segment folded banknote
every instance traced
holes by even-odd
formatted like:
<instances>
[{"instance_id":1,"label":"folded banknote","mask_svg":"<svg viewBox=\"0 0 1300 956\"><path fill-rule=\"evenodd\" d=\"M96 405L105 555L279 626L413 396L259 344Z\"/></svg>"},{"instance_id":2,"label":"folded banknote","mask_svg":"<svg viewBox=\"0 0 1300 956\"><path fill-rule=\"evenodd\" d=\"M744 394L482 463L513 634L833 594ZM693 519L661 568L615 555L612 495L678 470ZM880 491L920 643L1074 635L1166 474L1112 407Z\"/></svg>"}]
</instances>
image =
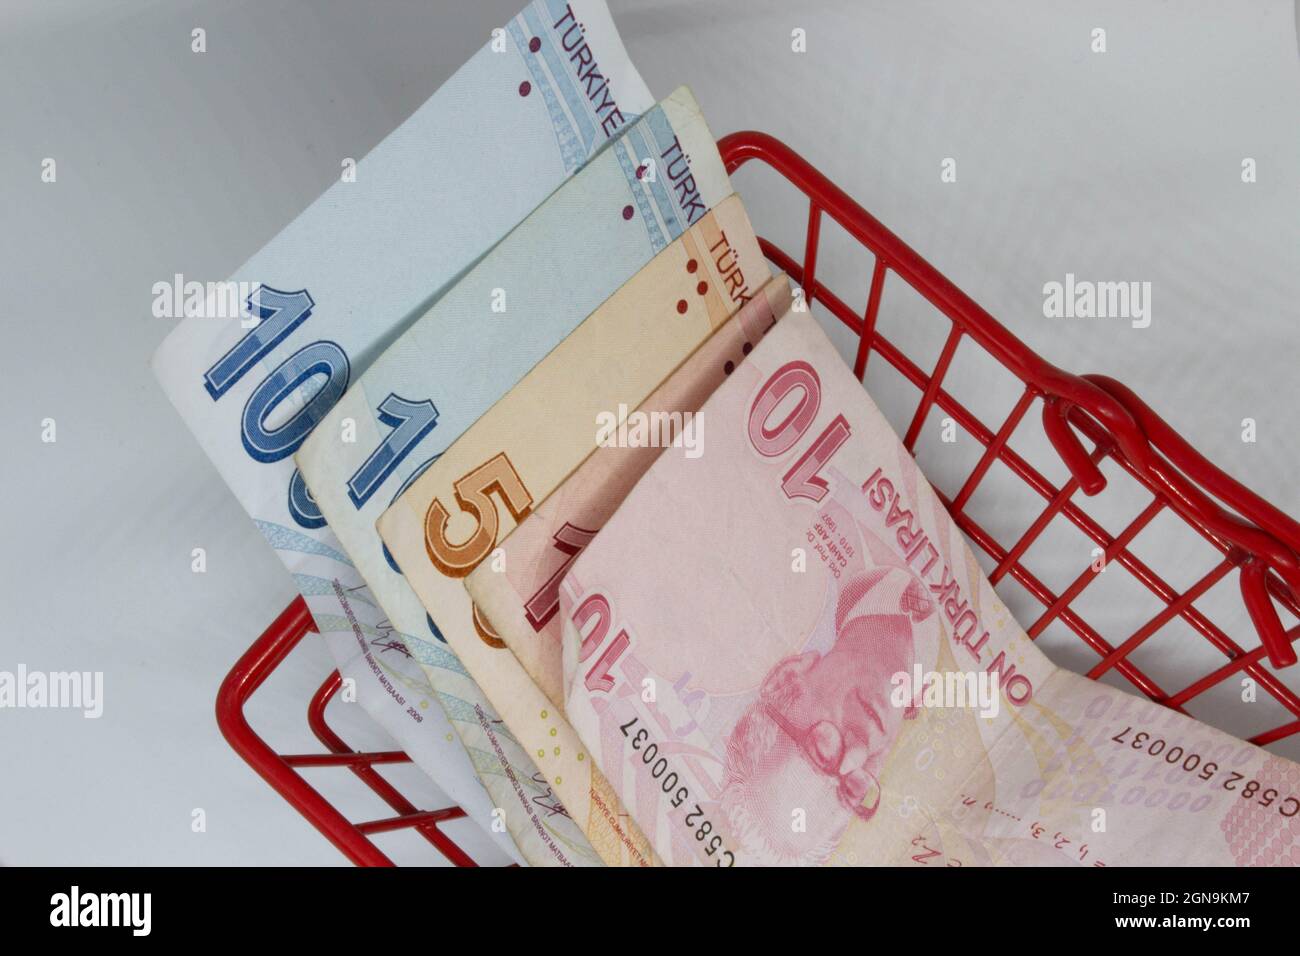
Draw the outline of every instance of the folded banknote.
<instances>
[{"instance_id":1,"label":"folded banknote","mask_svg":"<svg viewBox=\"0 0 1300 956\"><path fill-rule=\"evenodd\" d=\"M375 520L438 456L600 304L732 191L718 152L694 97L684 88L653 107L517 227L462 278L362 375L302 446L296 460L317 505L360 572L391 627L422 666L489 792L500 823L507 827L526 859L533 864L599 863L599 857L556 801L547 783L447 645L436 608L431 616L413 593L375 531Z\"/></svg>"},{"instance_id":2,"label":"folded banknote","mask_svg":"<svg viewBox=\"0 0 1300 956\"><path fill-rule=\"evenodd\" d=\"M493 807L400 633L370 593L317 506L290 456L367 365L432 299L615 137L622 135L653 102L624 49L603 0L534 0L405 122L358 163L353 180L338 182L239 269L226 287L249 288L247 320L192 315L175 330L154 355L154 371L187 424L293 575L345 678L355 682L357 700L479 825L489 826ZM496 839L513 856L510 838L497 827Z\"/></svg>"},{"instance_id":3,"label":"folded banknote","mask_svg":"<svg viewBox=\"0 0 1300 956\"><path fill-rule=\"evenodd\" d=\"M565 573L643 474L666 448L679 455L702 455L706 438L701 418L694 417L704 402L793 303L788 278L778 275L762 289L631 413L609 416L606 428L597 436L599 447L506 538L492 559L479 565L464 581L479 612L555 708L564 709L559 585Z\"/></svg>"},{"instance_id":4,"label":"folded banknote","mask_svg":"<svg viewBox=\"0 0 1300 956\"><path fill-rule=\"evenodd\" d=\"M1300 861L1300 767L1153 703L1058 669L1033 645L997 597L937 495L810 314L782 319L702 408L709 442L702 456L661 455L577 559L560 585L566 716L653 847L666 860L698 859L715 865L1063 865L1289 863Z\"/></svg>"},{"instance_id":5,"label":"folded banknote","mask_svg":"<svg viewBox=\"0 0 1300 956\"><path fill-rule=\"evenodd\" d=\"M549 784L557 798L607 865L653 864L643 837L625 822L627 817L583 752L569 726L474 607L464 586L464 577L485 559L500 568L501 555L492 555L495 546L596 447L603 420L625 416L720 327L726 327L770 275L740 199L733 195L704 216L602 305L420 476L379 521L379 531L425 608L436 616L441 633Z\"/></svg>"}]
</instances>

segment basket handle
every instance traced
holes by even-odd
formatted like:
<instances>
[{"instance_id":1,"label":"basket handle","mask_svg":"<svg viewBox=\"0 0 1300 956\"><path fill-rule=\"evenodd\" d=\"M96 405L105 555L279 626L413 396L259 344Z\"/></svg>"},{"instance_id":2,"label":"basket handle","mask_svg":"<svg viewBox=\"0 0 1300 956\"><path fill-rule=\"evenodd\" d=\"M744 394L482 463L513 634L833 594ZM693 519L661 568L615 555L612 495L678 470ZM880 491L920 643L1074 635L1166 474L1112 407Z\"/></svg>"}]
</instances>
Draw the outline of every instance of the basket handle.
<instances>
[{"instance_id":1,"label":"basket handle","mask_svg":"<svg viewBox=\"0 0 1300 956\"><path fill-rule=\"evenodd\" d=\"M1241 568L1239 581L1243 600L1248 613L1260 636L1261 642L1274 668L1283 668L1297 663L1297 652L1287 637L1267 587L1267 566L1261 561L1252 557Z\"/></svg>"},{"instance_id":2,"label":"basket handle","mask_svg":"<svg viewBox=\"0 0 1300 956\"><path fill-rule=\"evenodd\" d=\"M1095 462L1086 450L1075 432L1066 421L1073 404L1052 395L1045 395L1042 412L1043 427L1047 437L1075 480L1086 495L1094 496L1106 488L1106 479Z\"/></svg>"}]
</instances>

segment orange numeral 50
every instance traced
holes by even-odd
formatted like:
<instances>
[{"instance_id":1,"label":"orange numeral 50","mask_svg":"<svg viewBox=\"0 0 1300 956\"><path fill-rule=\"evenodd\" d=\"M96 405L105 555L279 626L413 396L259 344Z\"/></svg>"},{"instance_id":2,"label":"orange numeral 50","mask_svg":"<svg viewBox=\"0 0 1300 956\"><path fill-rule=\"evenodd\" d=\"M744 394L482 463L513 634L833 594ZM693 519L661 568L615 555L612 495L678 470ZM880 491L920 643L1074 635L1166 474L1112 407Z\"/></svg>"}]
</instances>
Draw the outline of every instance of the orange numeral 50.
<instances>
[{"instance_id":1,"label":"orange numeral 50","mask_svg":"<svg viewBox=\"0 0 1300 956\"><path fill-rule=\"evenodd\" d=\"M491 495L498 494L517 524L529 514L533 500L505 453L500 453L455 481L453 486L456 500L462 511L474 517L476 524L475 530L467 540L459 544L451 542L446 534L451 515L442 502L435 497L426 512L425 525L426 550L433 564L445 575L451 577L465 577L490 553L496 542L499 525L498 511Z\"/></svg>"}]
</instances>

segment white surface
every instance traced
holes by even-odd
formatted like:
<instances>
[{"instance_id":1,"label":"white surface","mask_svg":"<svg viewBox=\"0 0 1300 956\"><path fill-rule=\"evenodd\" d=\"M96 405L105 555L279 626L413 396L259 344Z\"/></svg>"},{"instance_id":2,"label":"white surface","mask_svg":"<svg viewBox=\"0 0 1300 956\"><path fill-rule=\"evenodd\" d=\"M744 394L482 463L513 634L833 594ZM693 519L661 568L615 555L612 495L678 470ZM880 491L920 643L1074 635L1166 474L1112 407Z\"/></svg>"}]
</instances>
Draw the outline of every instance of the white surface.
<instances>
[{"instance_id":1,"label":"white surface","mask_svg":"<svg viewBox=\"0 0 1300 956\"><path fill-rule=\"evenodd\" d=\"M520 2L398 2L45 2L9 0L0 11L0 112L7 132L0 168L5 473L0 669L104 670L106 714L96 722L67 711L0 710L0 860L7 863L342 863L342 858L235 756L218 734L211 708L219 682L238 655L294 594L289 578L171 410L146 365L170 322L150 317L151 285L175 274L220 281L334 180L342 157L360 157L427 97ZM690 83L717 134L752 127L785 138L1034 348L1069 371L1103 371L1133 386L1210 457L1292 514L1300 514L1294 479L1300 265L1300 74L1292 3L809 3L610 0L629 51L657 96ZM1113 320L1044 320L1041 286L1068 273L1095 279L1152 282L1153 324L1142 331ZM257 726L282 749L313 750L302 707L328 668L325 650L308 642L255 698ZM798 251L805 211L772 175L744 170L735 178L760 232ZM1115 570L1086 593L1083 609L1109 640L1122 641L1155 606ZM928 368L947 330L915 297L887 287L881 328ZM995 427L1016 396L1014 382L961 352L949 385ZM1172 691L1222 659L1199 654L1199 638L1170 627L1139 659ZM828 225L819 274L859 309L865 302L871 260ZM1134 549L1185 586L1210 562L1163 520ZM1090 545L1065 532L1031 551L1047 584L1061 589L1090 559ZM929 423L919 460L946 491L977 456L970 438L942 447ZM1244 734L1281 722L1277 709L1242 707L1231 684L1200 714ZM874 363L867 385L895 424L905 428L915 398ZM991 523L1006 541L1034 511L989 486L972 507L1000 501ZM1218 588L1215 619L1247 647L1255 644L1231 588ZM1041 638L1060 662L1086 668L1096 657L1056 627ZM1012 442L1056 479L1031 415ZM1097 512L1114 533L1138 510L1108 491ZM381 744L358 715L337 718L354 742ZM336 800L362 792L324 770L314 776ZM406 860L432 859L399 836L383 843ZM1109 53L1089 52L1090 30L1105 27ZM190 53L190 29L207 29L208 53ZM792 28L807 29L808 54L790 52ZM1240 442L1242 418L1258 420L1258 443ZM207 549L208 573L190 572L192 548ZM40 161L57 159L58 183L40 182ZM958 182L939 182L943 158L957 159ZM1239 164L1255 158L1260 181L1243 185ZM45 417L58 420L58 443L39 441ZM190 832L193 809L206 810L207 832ZM1003 590L1026 624L1031 603ZM385 816L372 798L346 808Z\"/></svg>"}]
</instances>

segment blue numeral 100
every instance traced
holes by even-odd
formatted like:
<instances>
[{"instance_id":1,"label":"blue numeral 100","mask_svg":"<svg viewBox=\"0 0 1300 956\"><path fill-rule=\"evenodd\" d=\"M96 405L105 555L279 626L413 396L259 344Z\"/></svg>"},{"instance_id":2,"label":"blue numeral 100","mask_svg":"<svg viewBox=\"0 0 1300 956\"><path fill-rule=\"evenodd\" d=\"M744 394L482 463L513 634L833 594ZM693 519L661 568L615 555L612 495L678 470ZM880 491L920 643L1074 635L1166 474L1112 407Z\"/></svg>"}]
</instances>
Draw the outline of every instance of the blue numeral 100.
<instances>
[{"instance_id":1,"label":"blue numeral 100","mask_svg":"<svg viewBox=\"0 0 1300 956\"><path fill-rule=\"evenodd\" d=\"M322 340L306 345L286 358L252 390L241 417L241 440L246 451L254 460L270 463L291 456L346 391L350 377L350 363L344 350L335 342ZM262 285L247 301L249 312L262 320L204 374L204 387L216 402L308 318L315 304L306 289L288 293ZM349 498L359 510L438 421L438 412L432 401L413 402L391 393L378 407L378 419L393 430L348 481ZM288 488L288 509L294 520L305 528L320 528L327 524L299 471L295 469ZM306 384L323 376L324 381L287 421L271 428L267 421L283 401Z\"/></svg>"},{"instance_id":2,"label":"blue numeral 100","mask_svg":"<svg viewBox=\"0 0 1300 956\"><path fill-rule=\"evenodd\" d=\"M292 455L348 387L351 368L346 354L336 342L321 340L305 346L286 358L252 391L241 417L241 440L248 454L258 462L275 462ZM261 320L204 374L204 386L214 401L218 400L309 317L315 304L307 291L285 292L262 285L247 301L249 312ZM322 528L326 523L296 468L289 485L289 510L295 521L306 528ZM266 422L284 399L309 382L323 375L324 381L288 421L271 429Z\"/></svg>"}]
</instances>

